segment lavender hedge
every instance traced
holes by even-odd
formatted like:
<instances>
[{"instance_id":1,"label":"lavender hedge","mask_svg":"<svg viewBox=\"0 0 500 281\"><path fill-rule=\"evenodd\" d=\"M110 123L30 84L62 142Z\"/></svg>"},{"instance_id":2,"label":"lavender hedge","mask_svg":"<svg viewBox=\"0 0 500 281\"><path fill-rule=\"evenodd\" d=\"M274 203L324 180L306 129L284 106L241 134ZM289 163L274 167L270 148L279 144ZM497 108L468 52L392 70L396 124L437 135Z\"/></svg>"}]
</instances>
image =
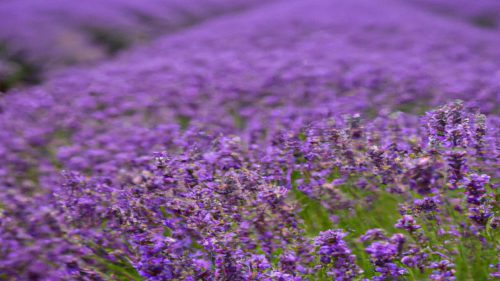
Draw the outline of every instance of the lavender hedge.
<instances>
[{"instance_id":1,"label":"lavender hedge","mask_svg":"<svg viewBox=\"0 0 500 281\"><path fill-rule=\"evenodd\" d=\"M105 59L135 44L149 41L161 35L178 31L215 16L244 9L263 2L259 0L181 0L144 0L140 1L120 0L101 0L78 1L52 0L5 0L0 3L0 60L0 92L21 84L37 83L45 79L51 73L65 66L77 64L87 64Z\"/></svg>"},{"instance_id":2,"label":"lavender hedge","mask_svg":"<svg viewBox=\"0 0 500 281\"><path fill-rule=\"evenodd\" d=\"M9 91L0 101L0 280L430 280L486 280L500 277L498 258L498 109L500 58L497 34L423 10L402 1L297 0L273 3L214 20L159 39L154 43L92 68L71 69L35 88Z\"/></svg>"},{"instance_id":3,"label":"lavender hedge","mask_svg":"<svg viewBox=\"0 0 500 281\"><path fill-rule=\"evenodd\" d=\"M470 1L464 0L409 0L410 3L413 3L417 6L450 18L461 20L477 27L485 29L490 29L497 32L500 27L500 2L493 0Z\"/></svg>"}]
</instances>

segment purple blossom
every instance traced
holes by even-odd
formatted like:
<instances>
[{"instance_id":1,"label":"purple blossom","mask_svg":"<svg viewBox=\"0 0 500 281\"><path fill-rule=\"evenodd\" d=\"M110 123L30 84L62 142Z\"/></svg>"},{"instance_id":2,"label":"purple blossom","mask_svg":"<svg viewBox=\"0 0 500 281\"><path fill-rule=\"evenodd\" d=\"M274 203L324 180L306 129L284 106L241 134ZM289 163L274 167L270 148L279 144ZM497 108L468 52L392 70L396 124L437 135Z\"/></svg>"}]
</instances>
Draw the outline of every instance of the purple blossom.
<instances>
[{"instance_id":1,"label":"purple blossom","mask_svg":"<svg viewBox=\"0 0 500 281\"><path fill-rule=\"evenodd\" d=\"M434 269L433 273L429 276L431 280L442 281L451 281L456 280L455 275L454 264L447 260L442 260L442 261L431 263L430 268Z\"/></svg>"},{"instance_id":2,"label":"purple blossom","mask_svg":"<svg viewBox=\"0 0 500 281\"><path fill-rule=\"evenodd\" d=\"M413 246L414 247L410 247L407 251L403 253L403 257L401 258L401 262L406 266L412 268L416 268L423 272L426 266L427 260L429 255L420 249L419 247Z\"/></svg>"},{"instance_id":3,"label":"purple blossom","mask_svg":"<svg viewBox=\"0 0 500 281\"><path fill-rule=\"evenodd\" d=\"M385 280L388 278L396 278L403 275L408 272L403 268L401 268L393 262L398 258L398 245L387 241L379 241L373 243L366 248L366 252L370 255L370 261L375 265L375 270L379 275L373 278L376 280Z\"/></svg>"},{"instance_id":4,"label":"purple blossom","mask_svg":"<svg viewBox=\"0 0 500 281\"><path fill-rule=\"evenodd\" d=\"M378 240L384 240L387 238L385 232L381 229L369 229L365 234L360 237L360 240L363 242Z\"/></svg>"},{"instance_id":5,"label":"purple blossom","mask_svg":"<svg viewBox=\"0 0 500 281\"><path fill-rule=\"evenodd\" d=\"M403 215L401 219L399 219L395 226L397 228L403 229L411 233L412 233L421 228L421 226L417 224L416 220L415 219L412 215Z\"/></svg>"},{"instance_id":6,"label":"purple blossom","mask_svg":"<svg viewBox=\"0 0 500 281\"><path fill-rule=\"evenodd\" d=\"M439 206L441 205L441 201L438 196L435 196L431 197L425 197L421 199L418 199L414 200L413 204L413 208L416 213L425 212L423 213L435 212L439 211Z\"/></svg>"},{"instance_id":7,"label":"purple blossom","mask_svg":"<svg viewBox=\"0 0 500 281\"><path fill-rule=\"evenodd\" d=\"M355 263L356 259L347 245L344 240L346 234L340 230L329 230L320 233L318 237L315 240L315 246L319 248L317 251L321 261L328 270L329 274L334 276L336 280L352 280L362 272Z\"/></svg>"},{"instance_id":8,"label":"purple blossom","mask_svg":"<svg viewBox=\"0 0 500 281\"><path fill-rule=\"evenodd\" d=\"M485 226L489 219L489 218L493 216L492 208L490 204L487 192L485 186L489 181L489 176L485 175L471 174L470 178L466 179L464 184L465 186L466 201L469 207L469 218L474 222L479 225Z\"/></svg>"}]
</instances>

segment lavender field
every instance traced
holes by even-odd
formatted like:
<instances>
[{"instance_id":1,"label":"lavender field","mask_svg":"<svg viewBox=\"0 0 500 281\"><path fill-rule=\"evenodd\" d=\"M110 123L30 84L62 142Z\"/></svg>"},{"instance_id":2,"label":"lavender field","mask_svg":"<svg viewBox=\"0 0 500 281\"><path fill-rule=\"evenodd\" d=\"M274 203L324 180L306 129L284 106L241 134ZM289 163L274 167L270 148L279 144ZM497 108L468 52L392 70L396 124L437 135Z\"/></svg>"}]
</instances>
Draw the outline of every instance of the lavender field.
<instances>
[{"instance_id":1,"label":"lavender field","mask_svg":"<svg viewBox=\"0 0 500 281\"><path fill-rule=\"evenodd\" d=\"M499 149L500 101L500 0L94 0L80 1L48 0L0 0L0 280L162 281L167 280L244 281L397 280L498 280L500 276Z\"/></svg>"}]
</instances>

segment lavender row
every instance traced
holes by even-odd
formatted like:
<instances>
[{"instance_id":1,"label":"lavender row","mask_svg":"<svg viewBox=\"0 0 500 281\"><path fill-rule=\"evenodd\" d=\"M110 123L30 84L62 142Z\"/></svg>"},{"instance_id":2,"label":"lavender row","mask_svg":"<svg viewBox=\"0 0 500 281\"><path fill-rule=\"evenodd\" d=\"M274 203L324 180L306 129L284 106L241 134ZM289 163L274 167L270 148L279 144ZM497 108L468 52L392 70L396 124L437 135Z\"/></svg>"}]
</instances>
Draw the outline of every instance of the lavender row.
<instances>
[{"instance_id":1,"label":"lavender row","mask_svg":"<svg viewBox=\"0 0 500 281\"><path fill-rule=\"evenodd\" d=\"M495 132L483 115L465 110L460 102L435 109L422 118L404 114L365 122L355 115L330 118L304 126L280 131L268 142L261 138L247 142L236 136L205 132L193 127L175 136L175 141L147 159L132 166L117 166L122 172L113 176L89 176L82 173L65 172L63 184L53 189L52 195L27 197L15 190L3 193L2 252L7 254L0 265L6 276L39 280L107 280L259 280L351 280L392 280L400 277L415 280L483 280L496 277L498 220L495 210L496 184L489 179L496 171L490 168L497 158ZM42 208L33 208L41 202Z\"/></svg>"},{"instance_id":2,"label":"lavender row","mask_svg":"<svg viewBox=\"0 0 500 281\"><path fill-rule=\"evenodd\" d=\"M418 6L446 17L454 18L471 24L472 25L485 29L490 29L496 32L500 27L500 2L493 0L470 1L432 0L410 0L409 3L414 3Z\"/></svg>"},{"instance_id":3,"label":"lavender row","mask_svg":"<svg viewBox=\"0 0 500 281\"><path fill-rule=\"evenodd\" d=\"M148 41L156 37L177 31L200 22L204 19L246 8L258 4L259 0L245 1L203 0L180 1L174 0L150 1L107 0L103 1L86 1L82 2L53 0L48 1L30 0L13 1L9 0L0 2L0 92L19 83L39 82L50 72L65 66L100 61L132 45Z\"/></svg>"},{"instance_id":4,"label":"lavender row","mask_svg":"<svg viewBox=\"0 0 500 281\"><path fill-rule=\"evenodd\" d=\"M115 160L134 158L155 147L147 139L162 145L169 139L160 139L152 132L159 131L163 133L192 125L230 133L238 132L243 138L252 138L251 131L267 124L266 132L272 133L272 126L287 127L335 114L358 112L365 116L386 115L396 110L414 112L458 98L469 101L468 106L481 108L483 112L495 112L498 98L498 52L494 45L499 39L465 26L458 26L431 15L389 2L382 7L366 1L355 1L351 3L324 1L296 1L288 5L278 4L250 12L240 17L222 19L166 39L118 60L90 70L76 70L34 89L13 92L0 101L2 110L0 119L4 174L8 177L22 176L29 170L50 174L62 167L72 170L95 170L108 173L117 167ZM386 12L385 18L373 17L377 12Z\"/></svg>"}]
</instances>

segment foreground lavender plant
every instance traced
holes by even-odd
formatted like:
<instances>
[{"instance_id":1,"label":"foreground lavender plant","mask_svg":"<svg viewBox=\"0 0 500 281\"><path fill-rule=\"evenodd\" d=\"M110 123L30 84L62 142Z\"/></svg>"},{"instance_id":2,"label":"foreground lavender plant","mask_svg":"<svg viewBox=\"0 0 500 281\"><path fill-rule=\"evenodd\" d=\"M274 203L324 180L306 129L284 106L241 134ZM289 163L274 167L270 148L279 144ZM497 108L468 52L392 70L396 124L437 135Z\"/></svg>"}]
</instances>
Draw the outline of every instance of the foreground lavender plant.
<instances>
[{"instance_id":1,"label":"foreground lavender plant","mask_svg":"<svg viewBox=\"0 0 500 281\"><path fill-rule=\"evenodd\" d=\"M340 230L334 231L331 230L320 233L315 242L315 246L319 247L318 254L322 263L330 267L328 274L334 276L334 280L352 280L361 273L361 272L355 263L356 258L346 244L343 238L347 235Z\"/></svg>"}]
</instances>

